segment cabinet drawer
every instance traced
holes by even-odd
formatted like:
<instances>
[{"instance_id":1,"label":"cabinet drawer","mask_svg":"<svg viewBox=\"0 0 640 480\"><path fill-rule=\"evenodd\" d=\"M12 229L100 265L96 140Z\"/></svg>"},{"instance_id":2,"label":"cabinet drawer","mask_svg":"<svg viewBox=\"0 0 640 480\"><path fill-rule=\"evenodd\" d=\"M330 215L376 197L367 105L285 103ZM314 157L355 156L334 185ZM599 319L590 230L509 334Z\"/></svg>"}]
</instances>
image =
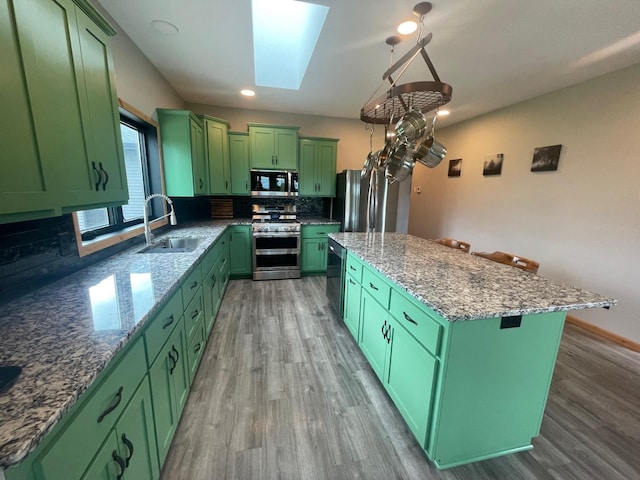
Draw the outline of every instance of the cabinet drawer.
<instances>
[{"instance_id":1,"label":"cabinet drawer","mask_svg":"<svg viewBox=\"0 0 640 480\"><path fill-rule=\"evenodd\" d=\"M202 282L201 266L199 264L194 271L189 275L182 285L182 295L183 305L187 306L196 294Z\"/></svg>"},{"instance_id":2,"label":"cabinet drawer","mask_svg":"<svg viewBox=\"0 0 640 480\"><path fill-rule=\"evenodd\" d=\"M358 283L362 283L362 276L363 264L354 256L348 253L346 260L346 270L347 274L351 275Z\"/></svg>"},{"instance_id":3,"label":"cabinet drawer","mask_svg":"<svg viewBox=\"0 0 640 480\"><path fill-rule=\"evenodd\" d=\"M440 341L442 334L443 327L426 311L425 307L394 288L391 292L390 314L421 344L430 352L434 355L439 355L440 349Z\"/></svg>"},{"instance_id":4,"label":"cabinet drawer","mask_svg":"<svg viewBox=\"0 0 640 480\"><path fill-rule=\"evenodd\" d=\"M146 347L147 363L150 367L168 337L179 322L183 309L182 296L180 291L177 290L161 310L151 321L145 332L144 336Z\"/></svg>"},{"instance_id":5,"label":"cabinet drawer","mask_svg":"<svg viewBox=\"0 0 640 480\"><path fill-rule=\"evenodd\" d=\"M339 232L339 225L325 224L323 225L303 225L301 231L301 238L326 238L328 233Z\"/></svg>"},{"instance_id":6,"label":"cabinet drawer","mask_svg":"<svg viewBox=\"0 0 640 480\"><path fill-rule=\"evenodd\" d=\"M184 311L185 332L187 336L187 343L191 340L196 331L196 328L202 319L204 314L203 305L203 294L201 288Z\"/></svg>"},{"instance_id":7,"label":"cabinet drawer","mask_svg":"<svg viewBox=\"0 0 640 480\"><path fill-rule=\"evenodd\" d=\"M38 460L37 468L41 468L40 478L48 480L67 478L79 478L86 469L117 420L126 407L146 373L145 351L143 340L138 340L118 362L108 375L92 392L65 429L61 430L57 438Z\"/></svg>"},{"instance_id":8,"label":"cabinet drawer","mask_svg":"<svg viewBox=\"0 0 640 480\"><path fill-rule=\"evenodd\" d=\"M362 271L362 284L363 290L367 291L387 310L389 306L389 300L391 288L387 280L382 277L379 273L365 266Z\"/></svg>"}]
</instances>

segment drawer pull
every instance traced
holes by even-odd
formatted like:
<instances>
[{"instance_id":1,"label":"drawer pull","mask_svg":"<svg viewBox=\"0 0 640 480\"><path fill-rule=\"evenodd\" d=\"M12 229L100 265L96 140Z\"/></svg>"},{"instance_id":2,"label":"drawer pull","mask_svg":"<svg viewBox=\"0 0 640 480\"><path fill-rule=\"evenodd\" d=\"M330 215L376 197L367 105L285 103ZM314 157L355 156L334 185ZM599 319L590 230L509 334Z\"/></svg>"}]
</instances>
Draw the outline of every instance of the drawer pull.
<instances>
[{"instance_id":1,"label":"drawer pull","mask_svg":"<svg viewBox=\"0 0 640 480\"><path fill-rule=\"evenodd\" d=\"M378 287L377 287L372 283L370 281L370 287L375 290L377 291L379 290Z\"/></svg>"},{"instance_id":2,"label":"drawer pull","mask_svg":"<svg viewBox=\"0 0 640 480\"><path fill-rule=\"evenodd\" d=\"M192 317L191 315L192 320L198 317L199 313L200 312L196 309L192 315Z\"/></svg>"},{"instance_id":3,"label":"drawer pull","mask_svg":"<svg viewBox=\"0 0 640 480\"><path fill-rule=\"evenodd\" d=\"M95 161L92 162L92 167L94 171L96 174L95 191L99 191L99 187L102 182L102 175L96 166Z\"/></svg>"},{"instance_id":4,"label":"drawer pull","mask_svg":"<svg viewBox=\"0 0 640 480\"><path fill-rule=\"evenodd\" d=\"M104 418L118 407L122 399L123 386L120 386L116 394L116 396L114 402L98 417L97 422L97 423L101 423Z\"/></svg>"},{"instance_id":5,"label":"drawer pull","mask_svg":"<svg viewBox=\"0 0 640 480\"><path fill-rule=\"evenodd\" d=\"M211 278L212 282L212 288L214 287L217 281L217 279L214 273Z\"/></svg>"},{"instance_id":6,"label":"drawer pull","mask_svg":"<svg viewBox=\"0 0 640 480\"><path fill-rule=\"evenodd\" d=\"M123 476L125 469L126 469L124 460L119 456L116 450L113 450L112 455L113 460L117 463L120 468L120 473L116 476L116 480L121 480Z\"/></svg>"},{"instance_id":7,"label":"drawer pull","mask_svg":"<svg viewBox=\"0 0 640 480\"><path fill-rule=\"evenodd\" d=\"M354 271L358 270L357 269L351 265L350 264L349 268Z\"/></svg>"},{"instance_id":8,"label":"drawer pull","mask_svg":"<svg viewBox=\"0 0 640 480\"><path fill-rule=\"evenodd\" d=\"M177 365L177 358L174 358L172 350L168 352L168 357L170 358L172 362L172 367L171 365L169 372L171 376Z\"/></svg>"},{"instance_id":9,"label":"drawer pull","mask_svg":"<svg viewBox=\"0 0 640 480\"><path fill-rule=\"evenodd\" d=\"M133 455L134 451L134 447L131 441L127 438L125 434L122 434L122 438L121 436L122 441L125 445L129 451L129 453L126 459L125 460L125 466L129 468L130 461Z\"/></svg>"},{"instance_id":10,"label":"drawer pull","mask_svg":"<svg viewBox=\"0 0 640 480\"><path fill-rule=\"evenodd\" d=\"M193 289L197 287L198 286L198 282L196 281L194 281L193 284L191 284L190 288Z\"/></svg>"},{"instance_id":11,"label":"drawer pull","mask_svg":"<svg viewBox=\"0 0 640 480\"><path fill-rule=\"evenodd\" d=\"M103 191L106 190L106 185L108 184L109 180L109 176L107 172L103 167L101 162L99 162L99 164L100 172L104 174L104 180L102 184L103 190Z\"/></svg>"},{"instance_id":12,"label":"drawer pull","mask_svg":"<svg viewBox=\"0 0 640 480\"><path fill-rule=\"evenodd\" d=\"M169 319L165 324L164 323L162 328L165 329L169 327L170 325L174 323L175 319L173 314L171 315L170 315Z\"/></svg>"},{"instance_id":13,"label":"drawer pull","mask_svg":"<svg viewBox=\"0 0 640 480\"><path fill-rule=\"evenodd\" d=\"M404 318L409 322L417 326L418 326L418 322L411 318L407 313L403 311Z\"/></svg>"},{"instance_id":14,"label":"drawer pull","mask_svg":"<svg viewBox=\"0 0 640 480\"><path fill-rule=\"evenodd\" d=\"M176 363L176 365L180 357L179 353L175 347L175 345L172 345L172 349L173 351L176 355L176 360L175 358Z\"/></svg>"},{"instance_id":15,"label":"drawer pull","mask_svg":"<svg viewBox=\"0 0 640 480\"><path fill-rule=\"evenodd\" d=\"M197 353L201 348L201 343L199 342L195 345L194 352L195 353Z\"/></svg>"},{"instance_id":16,"label":"drawer pull","mask_svg":"<svg viewBox=\"0 0 640 480\"><path fill-rule=\"evenodd\" d=\"M357 284L350 278L349 279L350 284L355 285Z\"/></svg>"},{"instance_id":17,"label":"drawer pull","mask_svg":"<svg viewBox=\"0 0 640 480\"><path fill-rule=\"evenodd\" d=\"M386 322L387 324L386 319L385 321L381 328L381 332L385 338L386 338L384 330L385 330Z\"/></svg>"},{"instance_id":18,"label":"drawer pull","mask_svg":"<svg viewBox=\"0 0 640 480\"><path fill-rule=\"evenodd\" d=\"M326 235L326 232L317 232L317 235Z\"/></svg>"}]
</instances>

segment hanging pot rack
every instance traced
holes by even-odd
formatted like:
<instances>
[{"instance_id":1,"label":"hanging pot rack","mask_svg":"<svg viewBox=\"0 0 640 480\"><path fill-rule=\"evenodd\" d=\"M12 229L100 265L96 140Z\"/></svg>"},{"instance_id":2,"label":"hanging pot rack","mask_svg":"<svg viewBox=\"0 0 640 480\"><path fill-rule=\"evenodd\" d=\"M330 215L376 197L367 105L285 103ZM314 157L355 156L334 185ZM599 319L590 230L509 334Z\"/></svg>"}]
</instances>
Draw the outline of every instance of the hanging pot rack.
<instances>
[{"instance_id":1,"label":"hanging pot rack","mask_svg":"<svg viewBox=\"0 0 640 480\"><path fill-rule=\"evenodd\" d=\"M436 70L425 48L432 38L432 32L423 38L418 40L415 46L389 68L382 76L383 84L374 92L373 97L388 79L391 85L384 94L368 102L361 110L360 119L364 122L371 124L390 124L392 120L400 118L411 109L425 113L436 109L448 103L452 96L452 88L449 84L441 82ZM434 80L414 82L398 85L396 83L419 54L422 57ZM431 3L423 2L414 6L414 13L420 16L420 20L431 8ZM388 37L386 43L392 47L399 43L400 37ZM404 67L395 81L392 75L402 67Z\"/></svg>"}]
</instances>

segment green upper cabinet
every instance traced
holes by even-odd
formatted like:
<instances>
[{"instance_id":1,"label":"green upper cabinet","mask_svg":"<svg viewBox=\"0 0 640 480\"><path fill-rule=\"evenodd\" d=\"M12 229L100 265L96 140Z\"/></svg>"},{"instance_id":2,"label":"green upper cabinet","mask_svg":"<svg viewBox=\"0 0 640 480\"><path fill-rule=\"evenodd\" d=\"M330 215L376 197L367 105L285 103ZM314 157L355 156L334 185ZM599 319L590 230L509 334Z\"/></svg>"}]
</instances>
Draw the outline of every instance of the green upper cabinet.
<instances>
[{"instance_id":1,"label":"green upper cabinet","mask_svg":"<svg viewBox=\"0 0 640 480\"><path fill-rule=\"evenodd\" d=\"M226 121L205 115L201 117L204 127L205 152L206 166L208 167L209 189L209 193L215 195L227 195L231 193L231 179L228 134L229 125Z\"/></svg>"},{"instance_id":2,"label":"green upper cabinet","mask_svg":"<svg viewBox=\"0 0 640 480\"><path fill-rule=\"evenodd\" d=\"M284 169L297 170L298 166L298 133L299 127L264 125L260 124L249 124L251 169Z\"/></svg>"},{"instance_id":3,"label":"green upper cabinet","mask_svg":"<svg viewBox=\"0 0 640 480\"><path fill-rule=\"evenodd\" d=\"M326 197L335 196L336 169L337 157L337 139L330 139L305 137L300 139L300 158L299 179L300 185L299 194L302 196L322 196Z\"/></svg>"},{"instance_id":4,"label":"green upper cabinet","mask_svg":"<svg viewBox=\"0 0 640 480\"><path fill-rule=\"evenodd\" d=\"M250 195L250 180L249 176L250 168L249 141L249 134L245 132L229 132L228 136L230 165L231 187L231 195L241 195L246 196Z\"/></svg>"},{"instance_id":5,"label":"green upper cabinet","mask_svg":"<svg viewBox=\"0 0 640 480\"><path fill-rule=\"evenodd\" d=\"M186 110L157 109L161 135L166 192L168 196L189 197L208 194L209 189L206 162L204 152L204 129L201 120L191 112Z\"/></svg>"},{"instance_id":6,"label":"green upper cabinet","mask_svg":"<svg viewBox=\"0 0 640 480\"><path fill-rule=\"evenodd\" d=\"M3 87L0 92L4 115L0 121L0 141L3 146L0 163L4 172L0 181L0 223L52 216L68 211L126 203L128 196L112 61L108 37L116 32L102 20L88 4L79 9L72 0L34 0L28 2L10 0L0 3L0 60L3 70Z\"/></svg>"}]
</instances>

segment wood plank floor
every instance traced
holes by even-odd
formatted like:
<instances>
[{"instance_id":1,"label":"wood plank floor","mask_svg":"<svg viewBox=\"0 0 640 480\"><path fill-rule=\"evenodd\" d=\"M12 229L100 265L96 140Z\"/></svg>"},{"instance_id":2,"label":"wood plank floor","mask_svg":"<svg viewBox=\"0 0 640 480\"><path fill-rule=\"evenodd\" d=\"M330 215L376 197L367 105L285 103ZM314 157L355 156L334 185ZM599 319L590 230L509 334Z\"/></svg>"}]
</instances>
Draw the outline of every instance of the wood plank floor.
<instances>
[{"instance_id":1,"label":"wood plank floor","mask_svg":"<svg viewBox=\"0 0 640 480\"><path fill-rule=\"evenodd\" d=\"M540 436L533 440L533 450L441 471L437 470L419 447L350 334L330 308L324 293L324 277L307 277L300 280L261 281L239 280L230 283L161 476L162 480L275 479L476 479L563 479L640 479L640 354L599 339L574 326L566 325Z\"/></svg>"}]
</instances>

